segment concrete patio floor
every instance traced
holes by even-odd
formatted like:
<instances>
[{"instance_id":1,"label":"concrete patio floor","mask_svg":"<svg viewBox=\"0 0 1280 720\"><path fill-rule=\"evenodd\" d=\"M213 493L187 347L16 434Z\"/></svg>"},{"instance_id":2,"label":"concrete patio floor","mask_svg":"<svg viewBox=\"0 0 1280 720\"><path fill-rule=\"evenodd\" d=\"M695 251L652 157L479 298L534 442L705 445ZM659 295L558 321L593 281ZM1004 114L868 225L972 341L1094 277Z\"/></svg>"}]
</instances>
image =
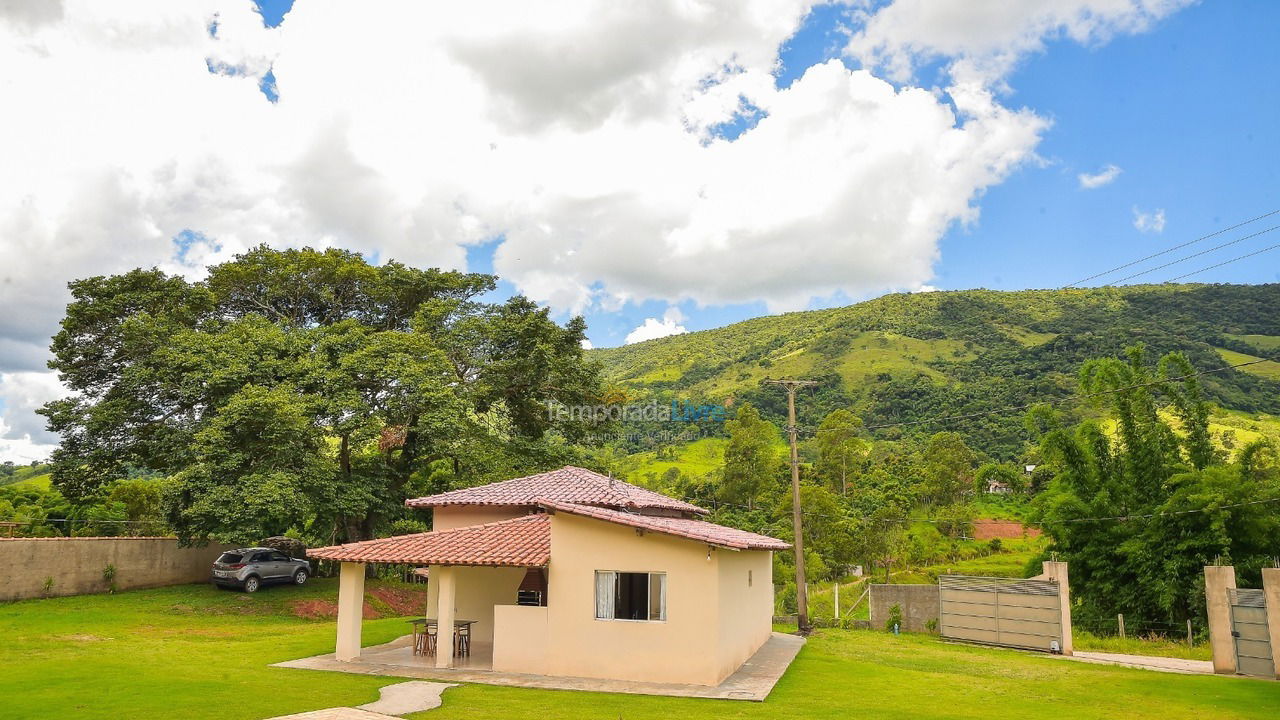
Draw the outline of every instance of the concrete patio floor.
<instances>
[{"instance_id":1,"label":"concrete patio floor","mask_svg":"<svg viewBox=\"0 0 1280 720\"><path fill-rule=\"evenodd\" d=\"M734 673L717 686L669 683L658 683L498 672L489 669L491 656L486 648L477 647L464 666L446 669L435 668L432 664L435 659L412 655L410 635L385 644L364 648L359 659L348 662L336 661L332 653L278 663L272 666L394 677L400 677L533 688L757 701L764 701L805 642L802 637L774 632L765 644Z\"/></svg>"},{"instance_id":2,"label":"concrete patio floor","mask_svg":"<svg viewBox=\"0 0 1280 720\"><path fill-rule=\"evenodd\" d=\"M1099 664L1107 664L1172 673L1189 674L1213 674L1213 663L1208 661L1152 656L1146 656L1086 651L1076 651L1067 659Z\"/></svg>"}]
</instances>

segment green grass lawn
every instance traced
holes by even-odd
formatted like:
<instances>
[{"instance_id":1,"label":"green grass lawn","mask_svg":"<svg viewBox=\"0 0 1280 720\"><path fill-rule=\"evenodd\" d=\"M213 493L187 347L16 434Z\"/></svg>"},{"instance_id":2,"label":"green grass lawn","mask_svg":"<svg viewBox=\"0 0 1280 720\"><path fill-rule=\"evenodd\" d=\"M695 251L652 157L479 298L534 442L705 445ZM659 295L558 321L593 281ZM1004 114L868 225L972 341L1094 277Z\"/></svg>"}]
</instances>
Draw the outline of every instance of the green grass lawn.
<instances>
[{"instance_id":1,"label":"green grass lawn","mask_svg":"<svg viewBox=\"0 0 1280 720\"><path fill-rule=\"evenodd\" d=\"M305 588L270 588L252 596L193 585L107 595L27 601L0 606L0 718L254 718L373 701L388 678L267 667L270 663L332 650L333 620L309 620L293 615L293 601L332 601L335 583L323 579ZM1280 715L1280 684L1253 680L1175 675L1079 663L1037 654L947 644L927 635L893 636L884 632L823 630L814 636L765 703L600 694L467 685L446 691L444 706L410 718L628 718L843 718L852 717L935 718L1049 717L1058 718L1268 718ZM406 631L403 618L366 620L365 644L384 642Z\"/></svg>"}]
</instances>

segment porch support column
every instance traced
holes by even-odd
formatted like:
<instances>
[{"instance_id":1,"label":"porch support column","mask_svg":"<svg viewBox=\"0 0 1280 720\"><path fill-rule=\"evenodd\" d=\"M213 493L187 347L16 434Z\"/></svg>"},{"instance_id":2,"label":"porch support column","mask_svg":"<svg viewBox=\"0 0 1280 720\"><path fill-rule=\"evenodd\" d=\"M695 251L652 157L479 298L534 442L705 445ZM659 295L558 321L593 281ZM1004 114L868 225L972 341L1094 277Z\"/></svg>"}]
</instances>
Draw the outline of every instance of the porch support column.
<instances>
[{"instance_id":1,"label":"porch support column","mask_svg":"<svg viewBox=\"0 0 1280 720\"><path fill-rule=\"evenodd\" d=\"M1276 678L1280 681L1280 662L1275 661L1274 658L1280 656L1280 568L1262 568L1262 578L1271 648L1276 673Z\"/></svg>"},{"instance_id":2,"label":"porch support column","mask_svg":"<svg viewBox=\"0 0 1280 720\"><path fill-rule=\"evenodd\" d=\"M335 659L339 661L351 661L359 658L361 649L361 634L364 588L365 584L365 563L342 562L340 568L340 578L338 602L337 633Z\"/></svg>"},{"instance_id":3,"label":"porch support column","mask_svg":"<svg viewBox=\"0 0 1280 720\"><path fill-rule=\"evenodd\" d=\"M1234 566L1205 566L1206 605L1214 672L1218 674L1234 674L1236 670L1234 640L1232 634L1231 612L1227 590L1237 587Z\"/></svg>"},{"instance_id":4,"label":"porch support column","mask_svg":"<svg viewBox=\"0 0 1280 720\"><path fill-rule=\"evenodd\" d=\"M454 663L453 644L456 596L456 577L455 568L451 566L434 566L431 581L437 583L437 636L435 668L452 668Z\"/></svg>"},{"instance_id":5,"label":"porch support column","mask_svg":"<svg viewBox=\"0 0 1280 720\"><path fill-rule=\"evenodd\" d=\"M1062 635L1061 653L1065 656L1073 656L1073 631L1070 599L1068 563L1057 561L1044 561L1042 578L1056 581L1059 590L1060 620Z\"/></svg>"}]
</instances>

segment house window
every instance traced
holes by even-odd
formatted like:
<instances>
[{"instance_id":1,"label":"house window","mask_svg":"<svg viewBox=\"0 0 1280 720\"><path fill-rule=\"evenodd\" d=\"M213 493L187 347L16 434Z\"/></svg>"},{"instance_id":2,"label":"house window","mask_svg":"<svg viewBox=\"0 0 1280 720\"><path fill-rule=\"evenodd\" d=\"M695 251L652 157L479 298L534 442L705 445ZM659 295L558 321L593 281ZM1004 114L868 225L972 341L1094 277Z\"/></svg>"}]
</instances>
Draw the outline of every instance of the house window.
<instances>
[{"instance_id":1,"label":"house window","mask_svg":"<svg viewBox=\"0 0 1280 720\"><path fill-rule=\"evenodd\" d=\"M596 571L596 618L607 620L666 621L666 573Z\"/></svg>"}]
</instances>

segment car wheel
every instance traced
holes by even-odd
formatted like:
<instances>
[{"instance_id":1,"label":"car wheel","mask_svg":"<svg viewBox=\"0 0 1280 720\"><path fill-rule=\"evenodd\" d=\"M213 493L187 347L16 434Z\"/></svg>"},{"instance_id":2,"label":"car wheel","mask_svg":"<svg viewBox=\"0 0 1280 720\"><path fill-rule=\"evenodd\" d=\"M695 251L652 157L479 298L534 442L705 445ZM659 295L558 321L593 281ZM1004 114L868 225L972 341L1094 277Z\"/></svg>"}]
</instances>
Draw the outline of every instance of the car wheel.
<instances>
[{"instance_id":1,"label":"car wheel","mask_svg":"<svg viewBox=\"0 0 1280 720\"><path fill-rule=\"evenodd\" d=\"M310 576L306 570L300 569L294 574L293 580L296 585L304 585Z\"/></svg>"},{"instance_id":2,"label":"car wheel","mask_svg":"<svg viewBox=\"0 0 1280 720\"><path fill-rule=\"evenodd\" d=\"M243 588L245 593L254 593L260 588L260 581L258 577L254 576L250 576L245 580Z\"/></svg>"}]
</instances>

